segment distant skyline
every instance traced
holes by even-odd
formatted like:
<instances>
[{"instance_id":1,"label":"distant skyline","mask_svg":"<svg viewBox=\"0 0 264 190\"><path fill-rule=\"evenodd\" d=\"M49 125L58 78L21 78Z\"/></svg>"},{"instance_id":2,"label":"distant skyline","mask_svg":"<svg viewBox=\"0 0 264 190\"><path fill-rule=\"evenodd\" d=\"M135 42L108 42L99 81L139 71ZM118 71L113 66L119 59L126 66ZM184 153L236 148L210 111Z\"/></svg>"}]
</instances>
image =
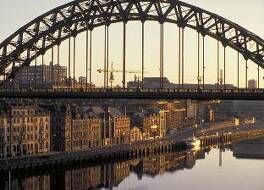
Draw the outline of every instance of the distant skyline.
<instances>
[{"instance_id":1,"label":"distant skyline","mask_svg":"<svg viewBox=\"0 0 264 190\"><path fill-rule=\"evenodd\" d=\"M252 32L263 38L264 36L264 0L253 0L249 1L243 0L223 0L219 1L205 0L184 0L184 1L220 15L242 26ZM1 5L0 36L0 43L18 29L30 21L49 10L65 3L70 2L69 0L37 0L16 0L8 1L4 0ZM159 27L157 23L148 23L146 25L146 69L148 72L147 76L158 76L159 70ZM177 70L176 72L177 58L175 55L177 44L177 27L171 24L165 24L165 75L173 82L177 82ZM141 32L140 23L129 23L127 29L128 29L127 44L127 69L131 69L140 68L140 41L141 39L140 30ZM196 83L196 75L197 71L193 69L197 61L195 58L197 44L195 32L187 29L186 42L186 64L190 64L189 69L186 65L186 82ZM122 57L122 25L118 24L114 24L110 29L110 61L115 62L115 68L121 69ZM93 70L93 82L104 75L95 73L97 69L103 67L103 27L94 30L94 46L93 61L94 65ZM205 78L206 82L211 83L216 82L216 74L215 67L216 63L210 64L215 61L215 51L211 51L215 46L215 41L207 37L206 40L206 73ZM76 67L78 75L84 75L83 68L84 57L83 55L85 44L82 42L84 37L81 33L77 39L77 48L79 48L77 55L77 63L80 64ZM236 68L235 59L235 52L228 50L227 58L228 70L232 70ZM256 68L255 64L249 62L249 72L248 79L255 78ZM227 73L227 83L236 83L236 75L233 73ZM63 53L61 61L65 66L67 63L67 56ZM241 67L241 83L244 83L243 75L244 69ZM116 78L121 85L121 76L117 75ZM67 45L62 45L63 52L65 52ZM128 75L129 80L133 80L133 75ZM260 77L263 78L263 70ZM100 79L100 84L104 81ZM195 39L195 45L192 44ZM50 62L47 59L46 63ZM261 86L264 87L263 83Z\"/></svg>"}]
</instances>

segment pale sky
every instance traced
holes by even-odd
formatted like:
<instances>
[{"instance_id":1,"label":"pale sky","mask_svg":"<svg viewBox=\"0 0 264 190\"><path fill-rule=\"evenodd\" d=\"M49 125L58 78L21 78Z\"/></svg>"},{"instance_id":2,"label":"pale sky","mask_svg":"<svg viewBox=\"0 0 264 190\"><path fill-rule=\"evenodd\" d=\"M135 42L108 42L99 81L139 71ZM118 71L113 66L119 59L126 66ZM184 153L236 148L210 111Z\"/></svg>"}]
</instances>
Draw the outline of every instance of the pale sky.
<instances>
[{"instance_id":1,"label":"pale sky","mask_svg":"<svg viewBox=\"0 0 264 190\"><path fill-rule=\"evenodd\" d=\"M183 0L186 2L218 14L244 27L264 39L264 0L223 0L219 1L215 0ZM69 0L10 0L12 1L2 0L0 14L0 42L31 20L40 15L59 5L69 2ZM159 76L159 25L156 23L146 23L146 51L145 60L146 64L147 76ZM173 82L177 82L177 59L177 44L178 28L172 24L165 24L165 75ZM127 30L127 69L134 70L140 70L141 66L140 48L141 32L141 26L139 22L128 23ZM186 32L185 61L185 75L186 77L185 82L196 83L197 75L197 58L197 34L193 31L188 29ZM122 24L113 24L110 28L110 61L113 61L115 69L122 69ZM103 36L103 27L94 30L93 77L93 81L97 81L101 85L103 81L102 76L94 71L103 67ZM215 51L216 41L206 37L206 62L205 79L206 83L216 83L216 49ZM77 40L77 75L84 75L84 50L85 44L83 43L84 34L80 34ZM236 53L228 48L227 59L227 70L226 81L229 83L236 83L236 75L232 72L228 72L236 69ZM249 61L249 78L256 78L256 71L257 66ZM66 44L62 44L62 50L61 61L63 65L67 64ZM245 84L245 70L243 61L241 61L241 85ZM115 74L116 83L121 84L121 74ZM128 74L127 78L133 80L133 74ZM46 62L49 63L49 57L47 54ZM263 76L264 72L262 71L261 76ZM264 87L264 83L260 86Z\"/></svg>"}]
</instances>

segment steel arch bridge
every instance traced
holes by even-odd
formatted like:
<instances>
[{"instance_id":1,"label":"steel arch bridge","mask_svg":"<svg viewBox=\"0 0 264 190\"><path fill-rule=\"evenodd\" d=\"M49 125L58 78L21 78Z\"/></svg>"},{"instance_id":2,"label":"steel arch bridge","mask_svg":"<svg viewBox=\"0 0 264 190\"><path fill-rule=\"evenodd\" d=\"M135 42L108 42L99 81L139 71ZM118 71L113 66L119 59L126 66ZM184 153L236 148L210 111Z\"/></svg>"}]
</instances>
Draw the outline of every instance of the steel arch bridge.
<instances>
[{"instance_id":1,"label":"steel arch bridge","mask_svg":"<svg viewBox=\"0 0 264 190\"><path fill-rule=\"evenodd\" d=\"M158 21L162 27L165 22L177 24L182 30L186 27L193 29L203 36L209 36L215 39L225 47L229 46L242 55L247 60L251 60L260 67L264 69L264 40L241 26L226 19L218 15L195 6L176 0L74 0L74 1L58 7L36 18L18 30L0 44L0 76L6 81L14 79L17 73L24 67L28 67L33 60L42 55L55 46L59 46L66 39L74 38L80 33L86 31L92 31L95 27L102 26L108 27L113 23L124 22L124 29L127 22L136 20L141 21L144 26L145 21ZM123 84L125 87L125 72L126 68L125 61L125 49L124 47L123 64ZM161 69L160 77L163 78L163 69ZM161 65L163 65L163 58L161 58ZM123 45L125 48L125 40ZM161 30L163 33L163 26Z\"/></svg>"}]
</instances>

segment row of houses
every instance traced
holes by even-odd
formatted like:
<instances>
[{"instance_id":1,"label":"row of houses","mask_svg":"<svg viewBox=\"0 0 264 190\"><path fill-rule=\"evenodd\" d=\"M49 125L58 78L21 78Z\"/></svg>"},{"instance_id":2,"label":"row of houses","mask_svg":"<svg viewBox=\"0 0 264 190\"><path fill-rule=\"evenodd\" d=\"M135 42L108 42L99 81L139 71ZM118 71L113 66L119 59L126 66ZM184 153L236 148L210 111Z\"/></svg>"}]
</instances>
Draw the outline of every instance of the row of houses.
<instances>
[{"instance_id":1,"label":"row of houses","mask_svg":"<svg viewBox=\"0 0 264 190\"><path fill-rule=\"evenodd\" d=\"M23 156L47 153L51 151L76 151L114 144L126 144L133 141L153 139L164 137L166 132L165 113L162 109L155 109L141 110L132 114L123 113L118 109L114 107L101 107L97 106L85 107L80 107L76 105L61 104L43 105L6 105L1 106L0 117L0 157L17 156Z\"/></svg>"}]
</instances>

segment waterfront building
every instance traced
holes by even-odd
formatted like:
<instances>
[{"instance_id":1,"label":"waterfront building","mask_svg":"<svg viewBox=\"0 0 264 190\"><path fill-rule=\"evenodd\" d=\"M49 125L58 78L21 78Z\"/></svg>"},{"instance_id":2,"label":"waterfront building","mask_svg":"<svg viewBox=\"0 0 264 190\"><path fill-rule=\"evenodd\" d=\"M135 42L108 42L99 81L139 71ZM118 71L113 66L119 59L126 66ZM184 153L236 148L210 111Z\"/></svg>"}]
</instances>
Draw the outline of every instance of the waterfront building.
<instances>
[{"instance_id":1,"label":"waterfront building","mask_svg":"<svg viewBox=\"0 0 264 190\"><path fill-rule=\"evenodd\" d=\"M124 144L129 143L130 139L130 125L131 123L130 118L123 114L119 109L112 107L108 107L105 109L107 109L106 113L107 127L108 137L110 138L110 142L113 144Z\"/></svg>"},{"instance_id":2,"label":"waterfront building","mask_svg":"<svg viewBox=\"0 0 264 190\"><path fill-rule=\"evenodd\" d=\"M91 111L90 112L94 113L95 115L103 120L101 127L102 135L102 144L105 145L114 144L118 144L129 143L130 139L130 118L121 112L118 108L110 107L100 108L102 107L94 106L96 107L91 107L86 109Z\"/></svg>"},{"instance_id":3,"label":"waterfront building","mask_svg":"<svg viewBox=\"0 0 264 190\"><path fill-rule=\"evenodd\" d=\"M186 113L186 109L183 102L181 101L174 101L170 102L164 101L159 101L158 103L157 101L157 106L161 109L165 111L165 113L166 127L170 129L175 129L182 128L185 122Z\"/></svg>"},{"instance_id":4,"label":"waterfront building","mask_svg":"<svg viewBox=\"0 0 264 190\"><path fill-rule=\"evenodd\" d=\"M13 157L18 156L23 156L41 154L50 152L50 113L47 111L42 109L35 105L30 106L12 105L7 105L1 108L0 117L0 157L4 157L11 156Z\"/></svg>"},{"instance_id":5,"label":"waterfront building","mask_svg":"<svg viewBox=\"0 0 264 190\"><path fill-rule=\"evenodd\" d=\"M51 111L51 127L52 125L51 132L51 138L52 150L55 151L68 151L72 150L72 122L71 107L68 105L54 105L50 107Z\"/></svg>"},{"instance_id":6,"label":"waterfront building","mask_svg":"<svg viewBox=\"0 0 264 190\"><path fill-rule=\"evenodd\" d=\"M98 106L93 106L91 107L84 107L82 108L84 112L86 112L95 117L101 119L101 144L104 145L110 144L109 139L110 139L109 134L111 134L111 129L110 129L108 120L106 118L106 114L105 110Z\"/></svg>"},{"instance_id":7,"label":"waterfront building","mask_svg":"<svg viewBox=\"0 0 264 190\"><path fill-rule=\"evenodd\" d=\"M84 110L73 105L72 106L66 105L56 105L52 111L52 139L53 151L67 151L88 149L96 146L100 146L102 138L101 136L102 120L94 115Z\"/></svg>"},{"instance_id":8,"label":"waterfront building","mask_svg":"<svg viewBox=\"0 0 264 190\"><path fill-rule=\"evenodd\" d=\"M78 113L72 117L72 150L80 150L87 149L101 145L101 130L102 120L93 116L92 116L87 113Z\"/></svg>"},{"instance_id":9,"label":"waterfront building","mask_svg":"<svg viewBox=\"0 0 264 190\"><path fill-rule=\"evenodd\" d=\"M144 110L141 110L141 112L135 113L132 119L132 125L135 126L136 126L142 130L143 134L143 136L142 134L144 140L148 140L145 138L153 139L160 138L164 137L166 133L166 129L165 112L156 107L152 107Z\"/></svg>"}]
</instances>

